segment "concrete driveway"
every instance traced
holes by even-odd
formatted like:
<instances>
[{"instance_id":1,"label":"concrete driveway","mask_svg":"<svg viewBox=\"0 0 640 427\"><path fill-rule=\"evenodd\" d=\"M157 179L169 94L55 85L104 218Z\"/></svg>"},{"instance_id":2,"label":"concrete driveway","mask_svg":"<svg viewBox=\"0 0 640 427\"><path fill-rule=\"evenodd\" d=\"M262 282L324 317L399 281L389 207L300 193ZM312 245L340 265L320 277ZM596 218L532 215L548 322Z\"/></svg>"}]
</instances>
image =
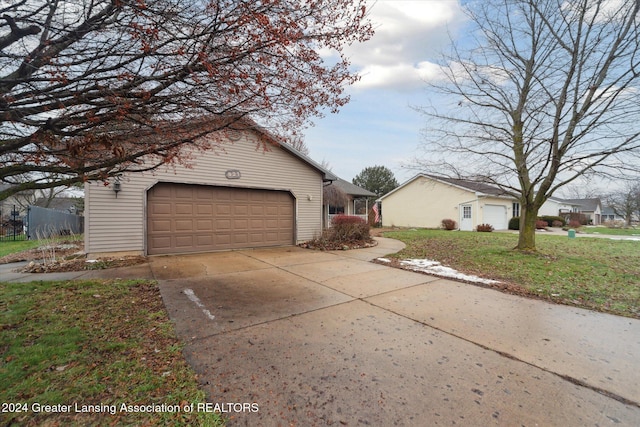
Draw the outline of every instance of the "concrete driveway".
<instances>
[{"instance_id":1,"label":"concrete driveway","mask_svg":"<svg viewBox=\"0 0 640 427\"><path fill-rule=\"evenodd\" d=\"M470 285L371 263L371 259L401 250L402 243L381 237L376 248L334 252L316 252L293 247L151 258L150 265L179 336L186 342L185 355L196 371L210 399L230 420L229 425L269 426L356 425L388 426L461 425L469 426L512 425L571 426L640 425L640 321L518 297Z\"/></svg>"}]
</instances>

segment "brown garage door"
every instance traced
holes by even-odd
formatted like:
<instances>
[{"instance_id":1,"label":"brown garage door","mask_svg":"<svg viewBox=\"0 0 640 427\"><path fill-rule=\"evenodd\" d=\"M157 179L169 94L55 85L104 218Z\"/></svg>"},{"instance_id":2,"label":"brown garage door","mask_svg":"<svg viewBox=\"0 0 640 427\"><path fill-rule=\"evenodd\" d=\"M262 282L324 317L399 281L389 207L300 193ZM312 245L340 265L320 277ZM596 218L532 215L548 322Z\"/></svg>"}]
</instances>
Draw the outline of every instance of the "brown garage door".
<instances>
[{"instance_id":1,"label":"brown garage door","mask_svg":"<svg viewBox=\"0 0 640 427\"><path fill-rule=\"evenodd\" d=\"M288 245L294 244L294 205L292 196L289 192L237 188L165 183L159 183L148 191L147 210L147 245L149 254L164 254Z\"/></svg>"}]
</instances>

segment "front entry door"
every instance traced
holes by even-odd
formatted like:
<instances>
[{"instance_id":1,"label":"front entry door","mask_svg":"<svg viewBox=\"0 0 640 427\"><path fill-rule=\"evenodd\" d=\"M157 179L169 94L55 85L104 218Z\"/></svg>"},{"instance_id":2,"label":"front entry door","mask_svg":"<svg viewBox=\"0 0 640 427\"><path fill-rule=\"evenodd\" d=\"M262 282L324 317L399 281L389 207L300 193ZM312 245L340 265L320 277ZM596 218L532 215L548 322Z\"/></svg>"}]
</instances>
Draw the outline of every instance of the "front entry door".
<instances>
[{"instance_id":1,"label":"front entry door","mask_svg":"<svg viewBox=\"0 0 640 427\"><path fill-rule=\"evenodd\" d=\"M468 204L464 204L466 205L461 205L460 229L460 230L465 231L473 231L472 212L472 205Z\"/></svg>"}]
</instances>

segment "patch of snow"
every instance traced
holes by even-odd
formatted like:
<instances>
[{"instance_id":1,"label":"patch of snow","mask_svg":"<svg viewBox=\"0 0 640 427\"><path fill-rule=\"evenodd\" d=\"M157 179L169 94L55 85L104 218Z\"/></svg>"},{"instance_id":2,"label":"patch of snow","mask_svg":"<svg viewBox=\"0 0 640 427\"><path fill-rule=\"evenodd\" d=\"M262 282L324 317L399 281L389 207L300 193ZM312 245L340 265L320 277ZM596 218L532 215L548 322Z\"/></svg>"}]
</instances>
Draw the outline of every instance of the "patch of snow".
<instances>
[{"instance_id":1,"label":"patch of snow","mask_svg":"<svg viewBox=\"0 0 640 427\"><path fill-rule=\"evenodd\" d=\"M377 258L376 260L381 262L390 263L391 261L391 260L387 258L384 258L380 257L382 258Z\"/></svg>"},{"instance_id":2,"label":"patch of snow","mask_svg":"<svg viewBox=\"0 0 640 427\"><path fill-rule=\"evenodd\" d=\"M610 240L625 241L640 241L640 238L628 237L609 237Z\"/></svg>"},{"instance_id":3,"label":"patch of snow","mask_svg":"<svg viewBox=\"0 0 640 427\"><path fill-rule=\"evenodd\" d=\"M487 284L500 283L499 281L481 278L477 276L464 274L452 268L443 265L439 262L426 259L409 259L400 261L400 264L411 270L461 280L471 282L482 283Z\"/></svg>"}]
</instances>

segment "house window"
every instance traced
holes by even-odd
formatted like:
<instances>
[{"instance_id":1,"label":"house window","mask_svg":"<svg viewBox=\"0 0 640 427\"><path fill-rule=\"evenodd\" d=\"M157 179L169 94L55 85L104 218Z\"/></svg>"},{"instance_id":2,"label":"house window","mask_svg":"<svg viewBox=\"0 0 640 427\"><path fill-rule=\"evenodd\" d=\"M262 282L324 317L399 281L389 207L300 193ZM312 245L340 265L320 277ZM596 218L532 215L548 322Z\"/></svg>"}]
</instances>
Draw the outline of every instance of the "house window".
<instances>
[{"instance_id":1,"label":"house window","mask_svg":"<svg viewBox=\"0 0 640 427\"><path fill-rule=\"evenodd\" d=\"M345 212L344 206L336 206L330 205L329 208L329 214L333 215L340 214L344 214Z\"/></svg>"},{"instance_id":2,"label":"house window","mask_svg":"<svg viewBox=\"0 0 640 427\"><path fill-rule=\"evenodd\" d=\"M513 217L519 217L520 215L520 205L518 202L514 202L512 205L512 211Z\"/></svg>"},{"instance_id":3,"label":"house window","mask_svg":"<svg viewBox=\"0 0 640 427\"><path fill-rule=\"evenodd\" d=\"M472 218L471 211L471 206L463 206L463 218L466 219L470 219Z\"/></svg>"}]
</instances>

